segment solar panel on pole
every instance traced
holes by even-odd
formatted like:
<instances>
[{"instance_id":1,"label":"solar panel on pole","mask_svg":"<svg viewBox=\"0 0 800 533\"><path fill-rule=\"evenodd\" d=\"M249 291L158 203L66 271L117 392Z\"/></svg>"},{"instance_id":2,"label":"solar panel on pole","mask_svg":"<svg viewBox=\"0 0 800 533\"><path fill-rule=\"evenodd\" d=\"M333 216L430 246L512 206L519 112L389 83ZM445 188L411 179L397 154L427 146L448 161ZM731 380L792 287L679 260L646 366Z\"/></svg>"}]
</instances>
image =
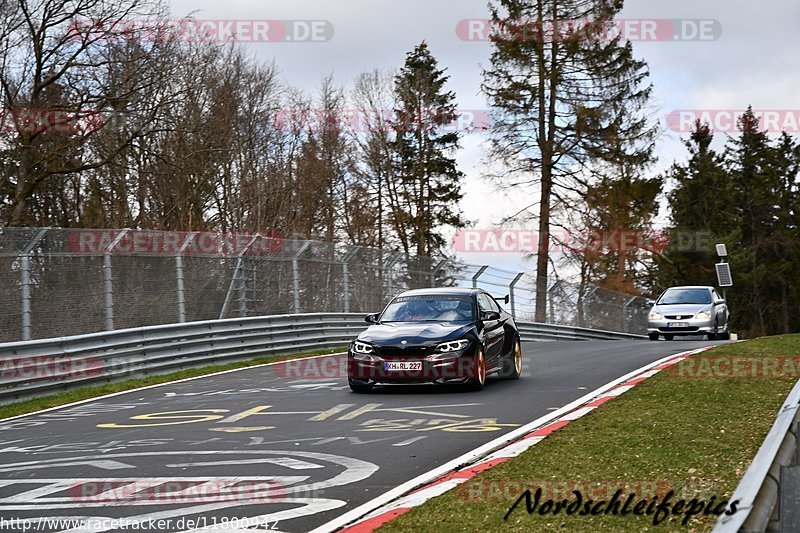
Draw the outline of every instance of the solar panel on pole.
<instances>
[{"instance_id":1,"label":"solar panel on pole","mask_svg":"<svg viewBox=\"0 0 800 533\"><path fill-rule=\"evenodd\" d=\"M728 287L733 286L732 276L729 263L719 263L714 266L716 266L716 270L718 282L718 287Z\"/></svg>"}]
</instances>

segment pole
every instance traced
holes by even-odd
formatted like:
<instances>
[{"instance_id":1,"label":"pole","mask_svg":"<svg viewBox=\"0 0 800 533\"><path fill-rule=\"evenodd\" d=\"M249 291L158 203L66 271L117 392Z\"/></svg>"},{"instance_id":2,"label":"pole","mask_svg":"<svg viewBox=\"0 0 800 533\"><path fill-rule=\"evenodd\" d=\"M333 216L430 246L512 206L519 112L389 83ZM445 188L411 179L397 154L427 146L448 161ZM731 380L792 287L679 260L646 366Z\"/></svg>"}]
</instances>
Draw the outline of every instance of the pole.
<instances>
[{"instance_id":1,"label":"pole","mask_svg":"<svg viewBox=\"0 0 800 533\"><path fill-rule=\"evenodd\" d=\"M350 313L350 308L351 295L350 292L349 261L353 258L359 249L355 248L347 253L342 261L342 274L343 296L343 305L345 313Z\"/></svg>"},{"instance_id":2,"label":"pole","mask_svg":"<svg viewBox=\"0 0 800 533\"><path fill-rule=\"evenodd\" d=\"M478 271L472 276L472 286L473 288L477 288L478 279L489 267L489 265L485 265L480 267Z\"/></svg>"},{"instance_id":3,"label":"pole","mask_svg":"<svg viewBox=\"0 0 800 533\"><path fill-rule=\"evenodd\" d=\"M516 284L520 281L524 274L525 273L520 272L522 273L518 273L509 286L509 301L512 318L516 319L515 296L514 292Z\"/></svg>"},{"instance_id":4,"label":"pole","mask_svg":"<svg viewBox=\"0 0 800 533\"><path fill-rule=\"evenodd\" d=\"M199 232L192 232L186 239L178 251L175 259L176 281L178 316L179 323L186 323L185 293L183 259L183 254L188 246Z\"/></svg>"},{"instance_id":5,"label":"pole","mask_svg":"<svg viewBox=\"0 0 800 533\"><path fill-rule=\"evenodd\" d=\"M114 315L113 292L113 277L111 256L111 252L126 235L131 229L125 229L116 236L114 240L106 249L104 253L103 275L104 285L105 314L106 320L106 330L110 331L114 329Z\"/></svg>"},{"instance_id":6,"label":"pole","mask_svg":"<svg viewBox=\"0 0 800 533\"><path fill-rule=\"evenodd\" d=\"M20 254L21 280L21 299L22 341L31 340L32 330L31 291L31 273L30 258L31 252L38 242L43 238L48 229L41 229L37 234L25 247Z\"/></svg>"},{"instance_id":7,"label":"pole","mask_svg":"<svg viewBox=\"0 0 800 533\"><path fill-rule=\"evenodd\" d=\"M298 251L293 257L292 261L293 283L293 311L295 314L299 314L301 309L300 298L300 283L299 260L300 256L310 247L310 241L305 241Z\"/></svg>"}]
</instances>

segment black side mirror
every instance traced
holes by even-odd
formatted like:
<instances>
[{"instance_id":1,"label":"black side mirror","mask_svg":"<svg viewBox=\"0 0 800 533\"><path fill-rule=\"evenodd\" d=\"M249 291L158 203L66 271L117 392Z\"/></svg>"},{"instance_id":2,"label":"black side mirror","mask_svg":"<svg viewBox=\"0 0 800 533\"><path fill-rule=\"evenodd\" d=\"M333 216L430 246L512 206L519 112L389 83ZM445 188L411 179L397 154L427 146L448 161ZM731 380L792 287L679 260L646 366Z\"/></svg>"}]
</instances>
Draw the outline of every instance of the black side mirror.
<instances>
[{"instance_id":1,"label":"black side mirror","mask_svg":"<svg viewBox=\"0 0 800 533\"><path fill-rule=\"evenodd\" d=\"M495 311L485 311L481 312L481 319L485 321L489 321L498 320L501 318L501 314Z\"/></svg>"},{"instance_id":2,"label":"black side mirror","mask_svg":"<svg viewBox=\"0 0 800 533\"><path fill-rule=\"evenodd\" d=\"M503 302L507 305L509 304L510 300L510 295L506 295L503 299Z\"/></svg>"},{"instance_id":3,"label":"black side mirror","mask_svg":"<svg viewBox=\"0 0 800 533\"><path fill-rule=\"evenodd\" d=\"M648 306L652 306L656 304L655 300L649 299L646 301L646 305Z\"/></svg>"},{"instance_id":4,"label":"black side mirror","mask_svg":"<svg viewBox=\"0 0 800 533\"><path fill-rule=\"evenodd\" d=\"M365 317L365 322L372 324L377 324L379 315L378 313L373 313L375 314L370 314Z\"/></svg>"}]
</instances>

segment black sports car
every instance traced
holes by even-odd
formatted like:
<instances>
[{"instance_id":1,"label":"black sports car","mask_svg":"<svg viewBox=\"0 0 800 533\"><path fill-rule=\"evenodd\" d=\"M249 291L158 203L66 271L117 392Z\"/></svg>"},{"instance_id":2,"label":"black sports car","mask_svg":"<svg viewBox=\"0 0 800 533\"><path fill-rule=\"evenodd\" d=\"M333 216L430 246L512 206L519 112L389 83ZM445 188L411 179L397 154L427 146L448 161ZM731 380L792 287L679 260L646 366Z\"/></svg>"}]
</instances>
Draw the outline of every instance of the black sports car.
<instances>
[{"instance_id":1,"label":"black sports car","mask_svg":"<svg viewBox=\"0 0 800 533\"><path fill-rule=\"evenodd\" d=\"M380 314L367 315L366 321L372 325L351 344L348 354L348 378L351 389L357 392L367 392L377 383L414 383L425 382L466 384L473 390L483 389L487 374L497 374L504 379L518 379L521 373L522 359L519 333L512 317L502 309L491 295L480 289L456 288L410 290L394 298Z\"/></svg>"}]
</instances>

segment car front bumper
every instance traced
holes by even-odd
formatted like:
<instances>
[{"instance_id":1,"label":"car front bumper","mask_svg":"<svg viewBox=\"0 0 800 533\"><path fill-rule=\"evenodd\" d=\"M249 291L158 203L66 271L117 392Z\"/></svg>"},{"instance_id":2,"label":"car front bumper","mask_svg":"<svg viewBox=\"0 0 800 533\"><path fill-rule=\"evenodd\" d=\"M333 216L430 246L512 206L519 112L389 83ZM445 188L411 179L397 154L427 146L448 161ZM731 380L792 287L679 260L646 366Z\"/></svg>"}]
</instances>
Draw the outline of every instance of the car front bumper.
<instances>
[{"instance_id":1,"label":"car front bumper","mask_svg":"<svg viewBox=\"0 0 800 533\"><path fill-rule=\"evenodd\" d=\"M469 347L464 350L450 354L438 354L421 357L382 357L373 355L366 359L360 354L354 354L351 349L348 353L348 378L368 383L427 383L431 382L442 383L464 383L475 376L475 366L474 350ZM387 370L385 366L387 362L421 363L419 369L411 370Z\"/></svg>"},{"instance_id":2,"label":"car front bumper","mask_svg":"<svg viewBox=\"0 0 800 533\"><path fill-rule=\"evenodd\" d=\"M703 335L715 332L714 323L714 317L707 319L698 319L694 318L684 319L674 319L648 320L648 329L648 334L657 333L662 335L669 334L677 336L684 335ZM685 323L687 326L677 327L671 325L678 322Z\"/></svg>"}]
</instances>

